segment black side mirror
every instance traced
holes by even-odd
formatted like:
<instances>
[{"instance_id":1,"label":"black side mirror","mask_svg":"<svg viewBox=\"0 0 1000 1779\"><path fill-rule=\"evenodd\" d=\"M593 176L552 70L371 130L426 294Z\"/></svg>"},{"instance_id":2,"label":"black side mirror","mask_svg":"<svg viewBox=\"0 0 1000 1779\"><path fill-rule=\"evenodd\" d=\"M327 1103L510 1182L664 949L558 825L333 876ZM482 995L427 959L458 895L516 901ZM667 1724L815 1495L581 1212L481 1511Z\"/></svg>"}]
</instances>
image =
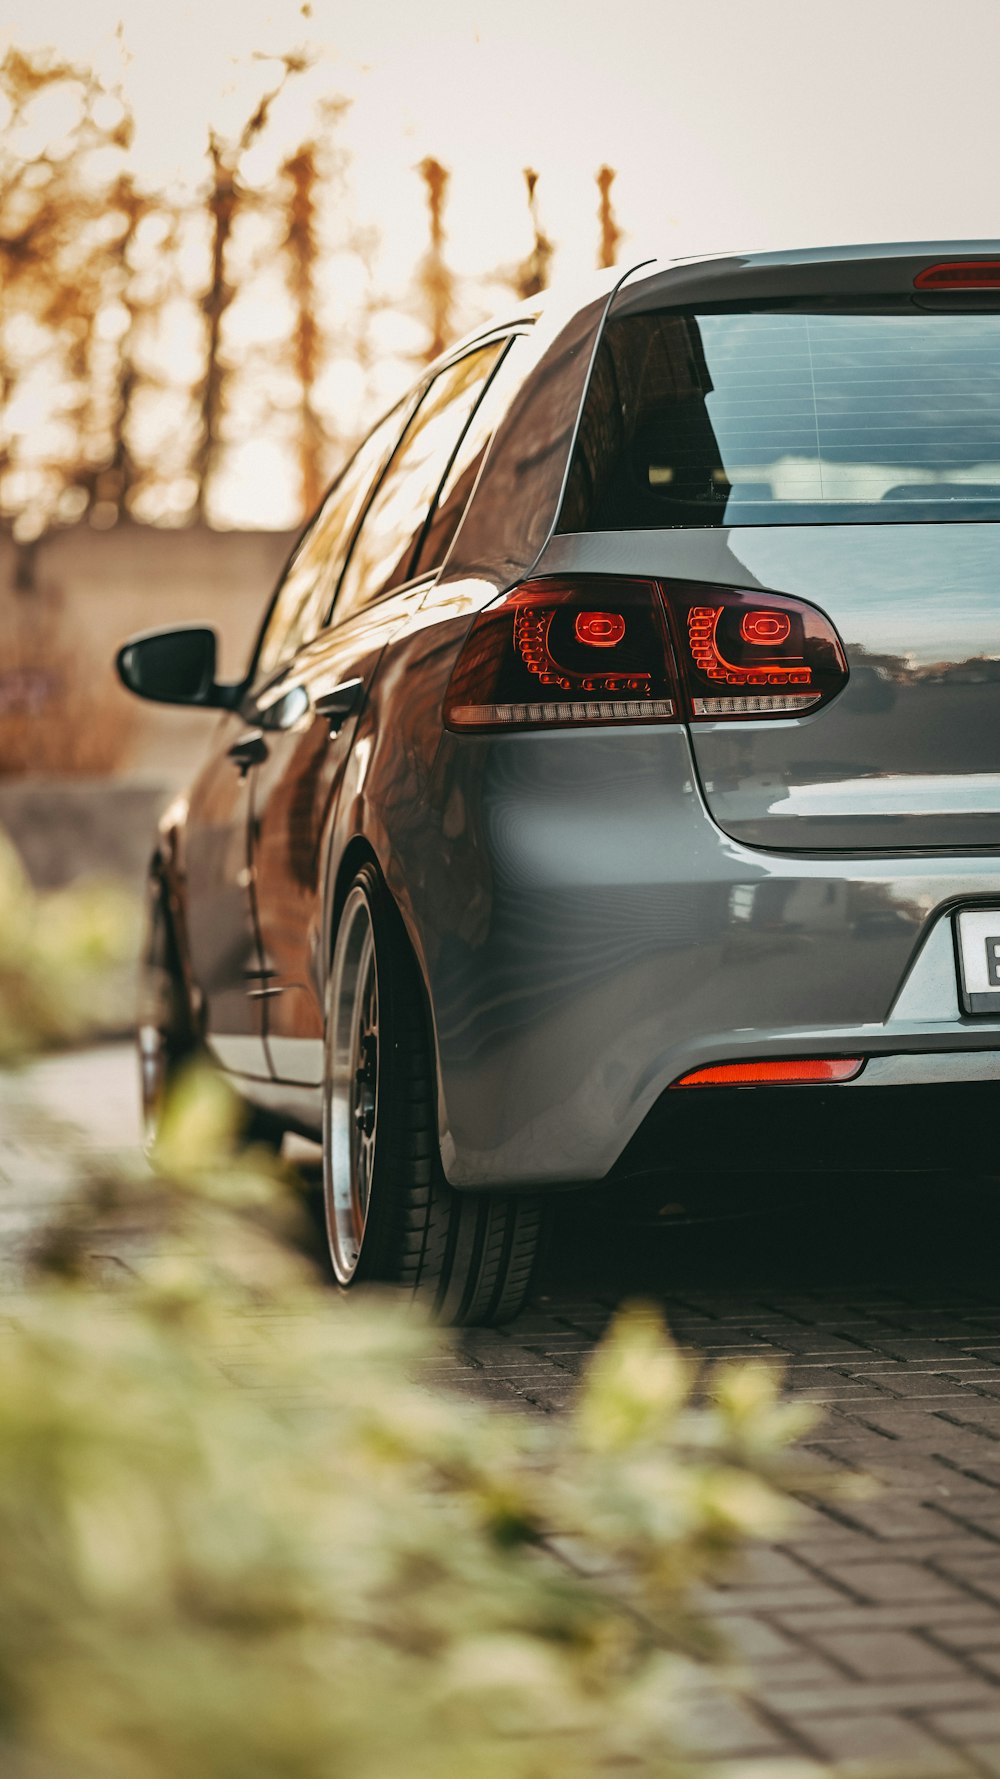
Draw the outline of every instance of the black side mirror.
<instances>
[{"instance_id":1,"label":"black side mirror","mask_svg":"<svg viewBox=\"0 0 1000 1779\"><path fill-rule=\"evenodd\" d=\"M228 707L232 702L232 688L218 685L215 678L217 651L216 633L208 627L190 627L144 633L127 641L116 655L117 671L125 687L138 696L159 702L210 707Z\"/></svg>"}]
</instances>

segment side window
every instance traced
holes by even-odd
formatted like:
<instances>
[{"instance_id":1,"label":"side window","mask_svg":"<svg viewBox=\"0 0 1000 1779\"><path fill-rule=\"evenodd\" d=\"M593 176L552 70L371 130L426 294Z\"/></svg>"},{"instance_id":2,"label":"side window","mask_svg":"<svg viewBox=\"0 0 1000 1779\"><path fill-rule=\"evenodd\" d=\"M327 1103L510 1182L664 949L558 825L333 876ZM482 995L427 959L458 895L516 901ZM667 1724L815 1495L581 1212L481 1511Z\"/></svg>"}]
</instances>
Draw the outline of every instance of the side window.
<instances>
[{"instance_id":1,"label":"side window","mask_svg":"<svg viewBox=\"0 0 1000 1779\"><path fill-rule=\"evenodd\" d=\"M511 341L459 444L440 489L412 571L414 578L440 567L448 553L469 502L487 448L495 430L523 377L525 355L522 341L516 335Z\"/></svg>"},{"instance_id":2,"label":"side window","mask_svg":"<svg viewBox=\"0 0 1000 1779\"><path fill-rule=\"evenodd\" d=\"M290 562L267 619L258 656L257 673L263 676L273 671L316 635L321 627L359 515L373 483L400 432L404 412L400 405L364 441L328 494Z\"/></svg>"},{"instance_id":3,"label":"side window","mask_svg":"<svg viewBox=\"0 0 1000 1779\"><path fill-rule=\"evenodd\" d=\"M362 520L337 595L333 621L339 622L369 603L386 590L410 578L412 559L431 507L463 430L506 343L500 340L471 353L436 376L411 419Z\"/></svg>"}]
</instances>

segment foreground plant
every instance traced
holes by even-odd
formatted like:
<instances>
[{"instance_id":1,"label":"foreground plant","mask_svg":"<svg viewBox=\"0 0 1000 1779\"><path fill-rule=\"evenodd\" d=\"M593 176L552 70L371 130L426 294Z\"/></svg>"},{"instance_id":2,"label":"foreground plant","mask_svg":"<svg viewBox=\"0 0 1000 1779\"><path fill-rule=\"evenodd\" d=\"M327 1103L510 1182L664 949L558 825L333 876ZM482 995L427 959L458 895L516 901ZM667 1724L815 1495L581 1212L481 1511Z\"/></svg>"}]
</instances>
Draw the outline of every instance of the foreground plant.
<instances>
[{"instance_id":1,"label":"foreground plant","mask_svg":"<svg viewBox=\"0 0 1000 1779\"><path fill-rule=\"evenodd\" d=\"M746 1366L698 1377L650 1310L623 1314L594 1355L571 1415L530 1420L429 1388L426 1369L443 1341L399 1302L377 1297L342 1303L318 1279L306 1252L301 1197L264 1156L234 1155L231 1101L215 1079L195 1074L182 1084L161 1132L158 1181L135 1169L88 1183L73 1210L39 1240L36 1275L5 1323L0 1372L0 1766L6 1779L553 1779L683 1773L680 1696L694 1665L718 1653L694 1601L695 1583L718 1577L749 1538L774 1535L790 1517L791 1445L810 1413L779 1401L774 1374ZM94 1257L110 1250L134 1260L117 1289L95 1289Z\"/></svg>"},{"instance_id":2,"label":"foreground plant","mask_svg":"<svg viewBox=\"0 0 1000 1779\"><path fill-rule=\"evenodd\" d=\"M114 974L136 954L139 917L130 897L110 884L89 884L42 894L32 891L18 854L6 835L0 830L0 1066L12 1064L43 1048L81 1037L102 1023L116 993Z\"/></svg>"}]
</instances>

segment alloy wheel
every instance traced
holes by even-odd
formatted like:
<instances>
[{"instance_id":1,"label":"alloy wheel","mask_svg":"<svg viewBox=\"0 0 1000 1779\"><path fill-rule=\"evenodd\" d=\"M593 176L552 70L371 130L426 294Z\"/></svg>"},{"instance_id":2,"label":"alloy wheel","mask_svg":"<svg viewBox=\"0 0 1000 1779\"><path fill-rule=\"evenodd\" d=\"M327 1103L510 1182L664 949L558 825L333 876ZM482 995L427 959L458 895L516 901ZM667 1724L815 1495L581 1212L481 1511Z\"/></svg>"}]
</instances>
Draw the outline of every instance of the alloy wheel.
<instances>
[{"instance_id":1,"label":"alloy wheel","mask_svg":"<svg viewBox=\"0 0 1000 1779\"><path fill-rule=\"evenodd\" d=\"M323 1160L325 1212L332 1262L339 1283L350 1284L358 1267L369 1212L376 1153L379 1085L379 1003L377 963L371 913L364 889L355 884L343 909L327 994L325 1042Z\"/></svg>"}]
</instances>

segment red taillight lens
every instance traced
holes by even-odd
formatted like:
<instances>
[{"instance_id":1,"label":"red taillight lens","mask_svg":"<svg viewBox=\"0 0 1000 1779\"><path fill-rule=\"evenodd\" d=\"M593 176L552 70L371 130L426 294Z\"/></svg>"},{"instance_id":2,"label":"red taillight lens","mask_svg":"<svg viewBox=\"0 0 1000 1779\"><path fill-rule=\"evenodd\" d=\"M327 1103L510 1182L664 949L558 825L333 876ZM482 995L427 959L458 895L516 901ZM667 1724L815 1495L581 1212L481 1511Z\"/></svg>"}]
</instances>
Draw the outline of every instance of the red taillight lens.
<instances>
[{"instance_id":1,"label":"red taillight lens","mask_svg":"<svg viewBox=\"0 0 1000 1779\"><path fill-rule=\"evenodd\" d=\"M818 709L844 687L848 677L844 651L829 619L807 603L782 595L695 584L595 576L527 582L504 594L477 616L453 672L443 707L447 727L465 731L673 721L683 716L706 721L797 716ZM673 663L670 631L679 652L679 674Z\"/></svg>"},{"instance_id":2,"label":"red taillight lens","mask_svg":"<svg viewBox=\"0 0 1000 1779\"><path fill-rule=\"evenodd\" d=\"M802 1059L775 1061L758 1061L708 1066L688 1073L672 1084L674 1088L767 1084L810 1084L848 1081L859 1074L864 1064L864 1058L839 1058L835 1059Z\"/></svg>"},{"instance_id":3,"label":"red taillight lens","mask_svg":"<svg viewBox=\"0 0 1000 1779\"><path fill-rule=\"evenodd\" d=\"M680 635L681 661L693 718L705 720L798 715L818 708L843 688L848 677L844 652L832 625L824 615L804 602L782 596L702 586L680 586L675 583L664 587Z\"/></svg>"},{"instance_id":4,"label":"red taillight lens","mask_svg":"<svg viewBox=\"0 0 1000 1779\"><path fill-rule=\"evenodd\" d=\"M790 637L791 619L786 613L775 611L750 611L743 614L740 630L742 640L763 647L774 647L782 644Z\"/></svg>"},{"instance_id":5,"label":"red taillight lens","mask_svg":"<svg viewBox=\"0 0 1000 1779\"><path fill-rule=\"evenodd\" d=\"M677 714L664 612L655 583L605 578L528 582L514 589L478 615L451 677L444 705L447 726L462 730L573 726L586 724L672 721Z\"/></svg>"},{"instance_id":6,"label":"red taillight lens","mask_svg":"<svg viewBox=\"0 0 1000 1779\"><path fill-rule=\"evenodd\" d=\"M927 290L1000 289L1000 259L942 262L923 269L914 279L915 289Z\"/></svg>"},{"instance_id":7,"label":"red taillight lens","mask_svg":"<svg viewBox=\"0 0 1000 1779\"><path fill-rule=\"evenodd\" d=\"M574 631L577 641L592 647L606 648L617 646L625 638L626 626L624 617L619 613L588 611L577 614Z\"/></svg>"}]
</instances>

